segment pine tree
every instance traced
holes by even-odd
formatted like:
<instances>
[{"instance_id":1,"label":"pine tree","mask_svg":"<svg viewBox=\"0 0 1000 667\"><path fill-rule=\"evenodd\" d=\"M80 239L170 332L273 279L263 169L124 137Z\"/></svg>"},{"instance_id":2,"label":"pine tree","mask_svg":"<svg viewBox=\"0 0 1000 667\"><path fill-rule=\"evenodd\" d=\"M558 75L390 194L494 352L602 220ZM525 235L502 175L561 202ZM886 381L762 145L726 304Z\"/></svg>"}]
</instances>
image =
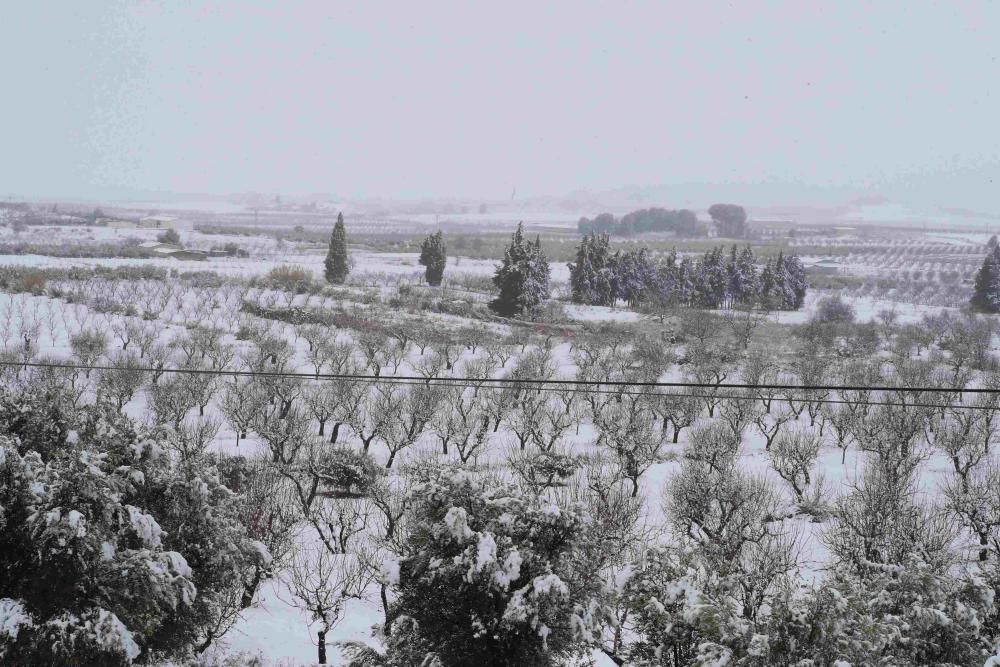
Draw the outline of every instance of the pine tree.
<instances>
[{"instance_id":1,"label":"pine tree","mask_svg":"<svg viewBox=\"0 0 1000 667\"><path fill-rule=\"evenodd\" d=\"M642 300L655 283L655 272L647 248L639 248L616 254L615 260L616 290L616 297L624 300L633 307Z\"/></svg>"},{"instance_id":2,"label":"pine tree","mask_svg":"<svg viewBox=\"0 0 1000 667\"><path fill-rule=\"evenodd\" d=\"M446 247L442 232L440 230L423 241L419 260L420 264L426 267L425 276L427 283L432 286L437 286L441 284L447 260Z\"/></svg>"},{"instance_id":3,"label":"pine tree","mask_svg":"<svg viewBox=\"0 0 1000 667\"><path fill-rule=\"evenodd\" d=\"M784 266L785 276L785 284L787 292L787 299L785 305L785 309L796 310L803 306L808 286L804 267L797 255L790 255L785 258Z\"/></svg>"},{"instance_id":4,"label":"pine tree","mask_svg":"<svg viewBox=\"0 0 1000 667\"><path fill-rule=\"evenodd\" d=\"M607 235L595 235L585 236L578 247L576 261L568 264L573 301L577 303L608 306L613 305L615 294L609 239Z\"/></svg>"},{"instance_id":5,"label":"pine tree","mask_svg":"<svg viewBox=\"0 0 1000 667\"><path fill-rule=\"evenodd\" d=\"M734 243L732 249L729 263L727 267L729 276L728 295L730 307L751 303L756 300L759 286L759 281L753 253L748 244L739 254Z\"/></svg>"},{"instance_id":6,"label":"pine tree","mask_svg":"<svg viewBox=\"0 0 1000 667\"><path fill-rule=\"evenodd\" d=\"M694 299L698 305L707 308L719 308L725 303L728 284L728 277L720 246L708 251L699 261L695 269L694 286Z\"/></svg>"},{"instance_id":7,"label":"pine tree","mask_svg":"<svg viewBox=\"0 0 1000 667\"><path fill-rule=\"evenodd\" d=\"M503 263L497 266L493 281L500 293L490 304L491 308L500 315L510 317L532 310L548 297L550 272L548 262L541 248L539 238L533 243L524 238L523 223L519 223L518 228L512 236L511 245L506 249Z\"/></svg>"},{"instance_id":8,"label":"pine tree","mask_svg":"<svg viewBox=\"0 0 1000 667\"><path fill-rule=\"evenodd\" d=\"M769 258L761 272L759 288L759 301L762 308L769 310L778 307L776 294L777 288L773 261Z\"/></svg>"},{"instance_id":9,"label":"pine tree","mask_svg":"<svg viewBox=\"0 0 1000 667\"><path fill-rule=\"evenodd\" d=\"M331 235L327 256L324 263L326 280L332 284L343 284L350 271L350 258L348 253L346 232L342 213L338 213L337 220Z\"/></svg>"},{"instance_id":10,"label":"pine tree","mask_svg":"<svg viewBox=\"0 0 1000 667\"><path fill-rule=\"evenodd\" d=\"M1000 247L994 246L984 259L983 264L976 276L973 295L969 304L978 311L993 313L1000 312Z\"/></svg>"}]
</instances>

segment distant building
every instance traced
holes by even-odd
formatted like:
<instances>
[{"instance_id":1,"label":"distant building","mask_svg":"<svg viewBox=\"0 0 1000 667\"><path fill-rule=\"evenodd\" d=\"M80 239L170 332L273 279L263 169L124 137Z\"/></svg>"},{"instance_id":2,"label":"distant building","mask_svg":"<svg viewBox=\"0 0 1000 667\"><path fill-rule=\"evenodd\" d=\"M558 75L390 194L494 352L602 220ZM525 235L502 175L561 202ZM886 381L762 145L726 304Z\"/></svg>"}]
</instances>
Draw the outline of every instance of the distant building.
<instances>
[{"instance_id":1,"label":"distant building","mask_svg":"<svg viewBox=\"0 0 1000 667\"><path fill-rule=\"evenodd\" d=\"M169 257L174 259L192 261L204 261L208 259L209 254L205 252L196 250L189 250L177 245L152 241L140 243L139 247L153 252L154 256Z\"/></svg>"},{"instance_id":2,"label":"distant building","mask_svg":"<svg viewBox=\"0 0 1000 667\"><path fill-rule=\"evenodd\" d=\"M833 259L824 259L806 266L807 271L814 274L825 275L835 275L843 268L841 263Z\"/></svg>"},{"instance_id":3,"label":"distant building","mask_svg":"<svg viewBox=\"0 0 1000 667\"><path fill-rule=\"evenodd\" d=\"M207 261L208 257L207 253L195 250L180 249L171 247L163 247L154 249L154 253L158 255L164 256L179 260Z\"/></svg>"}]
</instances>

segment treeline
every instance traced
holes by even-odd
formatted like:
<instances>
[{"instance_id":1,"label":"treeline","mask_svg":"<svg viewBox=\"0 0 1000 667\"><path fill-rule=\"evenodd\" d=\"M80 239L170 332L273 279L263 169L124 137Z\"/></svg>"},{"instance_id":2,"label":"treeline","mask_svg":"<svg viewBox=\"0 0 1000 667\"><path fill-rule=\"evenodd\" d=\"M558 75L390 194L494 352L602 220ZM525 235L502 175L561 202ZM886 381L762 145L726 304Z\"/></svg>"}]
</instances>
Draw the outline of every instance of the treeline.
<instances>
[{"instance_id":1,"label":"treeline","mask_svg":"<svg viewBox=\"0 0 1000 667\"><path fill-rule=\"evenodd\" d=\"M780 254L760 268L752 250L748 245L741 250L734 244L727 256L720 245L697 258L683 257L679 259L675 248L667 257L653 257L646 248L612 252L608 235L586 235L578 248L576 261L568 264L573 302L592 305L612 306L620 299L634 307L643 304L666 307L672 305L711 308L757 307L770 310L794 310L802 307L807 289L804 267L797 256Z\"/></svg>"},{"instance_id":2,"label":"treeline","mask_svg":"<svg viewBox=\"0 0 1000 667\"><path fill-rule=\"evenodd\" d=\"M720 236L731 238L744 238L747 232L747 215L744 207L734 204L714 204L708 210L711 220L710 224L702 225L694 212L688 209L677 210L658 208L641 209L626 214L619 219L610 213L603 213L592 219L583 216L577 223L578 231L583 234L604 234L616 236L629 236L651 232L671 232L681 237L707 236L711 229Z\"/></svg>"},{"instance_id":3,"label":"treeline","mask_svg":"<svg viewBox=\"0 0 1000 667\"><path fill-rule=\"evenodd\" d=\"M651 208L630 212L618 220L612 213L603 213L592 219L583 216L578 222L578 230L584 234L603 234L625 236L650 232L673 232L680 236L697 236L699 223L695 213L687 209L674 210L659 208Z\"/></svg>"}]
</instances>

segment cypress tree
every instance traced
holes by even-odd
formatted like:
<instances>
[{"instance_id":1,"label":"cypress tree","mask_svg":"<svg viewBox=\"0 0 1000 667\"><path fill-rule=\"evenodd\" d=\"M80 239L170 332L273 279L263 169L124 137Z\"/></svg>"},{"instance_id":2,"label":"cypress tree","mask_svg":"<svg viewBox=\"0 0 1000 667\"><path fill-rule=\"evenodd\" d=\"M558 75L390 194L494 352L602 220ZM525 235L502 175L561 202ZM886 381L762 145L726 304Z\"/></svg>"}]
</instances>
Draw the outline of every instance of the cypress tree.
<instances>
[{"instance_id":1,"label":"cypress tree","mask_svg":"<svg viewBox=\"0 0 1000 667\"><path fill-rule=\"evenodd\" d=\"M427 283L432 286L437 286L441 284L447 260L446 247L442 232L440 230L423 241L419 263L426 267L425 276Z\"/></svg>"},{"instance_id":2,"label":"cypress tree","mask_svg":"<svg viewBox=\"0 0 1000 667\"><path fill-rule=\"evenodd\" d=\"M541 303L549 295L549 265L540 245L540 238L533 243L525 239L523 232L523 223L519 223L518 228L512 236L511 245L506 249L503 263L498 265L493 280L494 284L499 290L499 296L490 303L490 307L498 314L509 317L531 310Z\"/></svg>"},{"instance_id":3,"label":"cypress tree","mask_svg":"<svg viewBox=\"0 0 1000 667\"><path fill-rule=\"evenodd\" d=\"M324 264L325 268L325 279L332 284L343 284L350 271L350 260L347 248L347 236L342 213L338 213L337 220L331 235L328 251Z\"/></svg>"},{"instance_id":4,"label":"cypress tree","mask_svg":"<svg viewBox=\"0 0 1000 667\"><path fill-rule=\"evenodd\" d=\"M969 304L978 311L993 313L1000 312L1000 247L994 246L986 256L982 266L976 276L973 295Z\"/></svg>"},{"instance_id":5,"label":"cypress tree","mask_svg":"<svg viewBox=\"0 0 1000 667\"><path fill-rule=\"evenodd\" d=\"M615 293L613 281L613 268L610 263L612 259L608 236L596 234L592 236L585 236L578 247L576 261L568 264L573 301L577 303L608 306L613 304Z\"/></svg>"}]
</instances>

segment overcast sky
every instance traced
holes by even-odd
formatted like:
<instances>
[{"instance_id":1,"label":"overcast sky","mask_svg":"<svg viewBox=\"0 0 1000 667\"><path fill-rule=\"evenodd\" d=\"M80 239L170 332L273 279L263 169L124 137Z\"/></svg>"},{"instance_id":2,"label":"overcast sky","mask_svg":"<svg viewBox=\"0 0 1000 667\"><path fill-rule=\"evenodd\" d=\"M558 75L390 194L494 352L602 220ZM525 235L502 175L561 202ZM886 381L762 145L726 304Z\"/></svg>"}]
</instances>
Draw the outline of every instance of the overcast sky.
<instances>
[{"instance_id":1,"label":"overcast sky","mask_svg":"<svg viewBox=\"0 0 1000 667\"><path fill-rule=\"evenodd\" d=\"M755 3L325 2L67 2L5 2L0 9L0 83L0 194L89 196L133 188L181 192L329 192L342 196L440 196L505 197L514 186L527 195L638 184L771 183L864 189L932 198L940 204L1000 208L1000 62L1000 2Z\"/></svg>"}]
</instances>

